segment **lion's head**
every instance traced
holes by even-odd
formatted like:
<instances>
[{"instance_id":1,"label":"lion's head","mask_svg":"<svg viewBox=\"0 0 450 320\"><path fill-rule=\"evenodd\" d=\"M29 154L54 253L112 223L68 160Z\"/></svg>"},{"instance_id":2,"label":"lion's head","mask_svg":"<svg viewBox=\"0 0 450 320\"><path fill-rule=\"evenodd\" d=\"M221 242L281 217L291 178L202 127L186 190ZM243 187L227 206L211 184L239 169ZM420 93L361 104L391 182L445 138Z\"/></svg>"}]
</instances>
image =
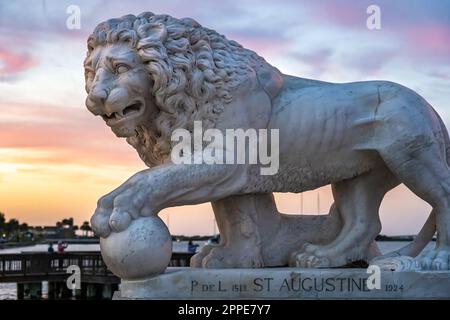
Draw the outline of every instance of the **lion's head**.
<instances>
[{"instance_id":1,"label":"lion's head","mask_svg":"<svg viewBox=\"0 0 450 320\"><path fill-rule=\"evenodd\" d=\"M98 25L88 39L88 52L84 63L87 97L86 106L93 114L102 116L106 123L118 137L126 137L128 142L135 147L146 164L150 166L160 164L169 155L171 148L170 135L175 128L184 128L191 131L194 120L202 120L205 127L212 127L225 106L232 100L233 90L259 68L267 64L263 58L212 30L203 27L190 18L177 19L167 15L155 15L151 13L144 13L138 16L129 15L116 19L109 20Z\"/></svg>"}]
</instances>

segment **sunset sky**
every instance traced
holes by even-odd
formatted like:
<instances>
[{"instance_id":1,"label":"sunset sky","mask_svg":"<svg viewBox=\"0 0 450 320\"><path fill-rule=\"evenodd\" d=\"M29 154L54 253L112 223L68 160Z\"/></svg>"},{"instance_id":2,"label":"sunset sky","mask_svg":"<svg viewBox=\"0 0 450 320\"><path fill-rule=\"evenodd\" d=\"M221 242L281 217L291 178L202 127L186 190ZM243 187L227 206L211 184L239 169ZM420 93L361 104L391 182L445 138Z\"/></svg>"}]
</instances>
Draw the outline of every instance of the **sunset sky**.
<instances>
[{"instance_id":1,"label":"sunset sky","mask_svg":"<svg viewBox=\"0 0 450 320\"><path fill-rule=\"evenodd\" d=\"M75 0L21 1L0 0L0 210L9 218L16 218L33 225L53 224L64 217L74 217L76 223L81 223L92 215L98 198L116 187L132 174L144 167L134 150L123 140L116 138L102 120L91 115L84 106L85 94L82 62L86 52L86 39L95 26L106 19L146 11L169 14L178 17L190 17L257 52L283 72L304 77L336 82L382 79L398 82L417 91L439 112L448 128L450 124L450 1L393 0L317 1L281 0L221 1L175 0L132 1L79 1ZM381 209L384 234L416 234L430 212L429 206L401 185L388 194ZM212 234L214 221L210 204L167 209L160 216L167 222L170 212L170 229L173 234ZM306 193L304 197L304 213L317 214L317 197L320 192L320 213L326 213L332 201L330 191L328 187ZM282 212L300 213L300 194L277 195L277 203ZM381 9L381 30L369 30L366 26L366 7L376 3ZM68 5L78 5L81 10L81 30L71 30L66 27Z\"/></svg>"}]
</instances>

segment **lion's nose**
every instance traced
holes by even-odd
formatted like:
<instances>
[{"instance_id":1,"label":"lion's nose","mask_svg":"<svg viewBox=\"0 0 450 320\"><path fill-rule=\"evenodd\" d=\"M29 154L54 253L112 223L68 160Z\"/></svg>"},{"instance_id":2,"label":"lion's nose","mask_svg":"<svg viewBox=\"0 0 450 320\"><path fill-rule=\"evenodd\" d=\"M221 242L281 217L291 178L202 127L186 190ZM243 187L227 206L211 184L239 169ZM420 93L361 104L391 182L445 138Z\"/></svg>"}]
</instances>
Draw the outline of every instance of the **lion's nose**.
<instances>
[{"instance_id":1,"label":"lion's nose","mask_svg":"<svg viewBox=\"0 0 450 320\"><path fill-rule=\"evenodd\" d=\"M95 87L90 95L90 100L91 100L96 103L103 105L108 95L106 89L95 89Z\"/></svg>"},{"instance_id":2,"label":"lion's nose","mask_svg":"<svg viewBox=\"0 0 450 320\"><path fill-rule=\"evenodd\" d=\"M108 96L107 90L103 89L99 90L94 88L93 89L86 99L86 105L89 110L94 114L97 115L101 115L105 113L102 109L106 100Z\"/></svg>"}]
</instances>

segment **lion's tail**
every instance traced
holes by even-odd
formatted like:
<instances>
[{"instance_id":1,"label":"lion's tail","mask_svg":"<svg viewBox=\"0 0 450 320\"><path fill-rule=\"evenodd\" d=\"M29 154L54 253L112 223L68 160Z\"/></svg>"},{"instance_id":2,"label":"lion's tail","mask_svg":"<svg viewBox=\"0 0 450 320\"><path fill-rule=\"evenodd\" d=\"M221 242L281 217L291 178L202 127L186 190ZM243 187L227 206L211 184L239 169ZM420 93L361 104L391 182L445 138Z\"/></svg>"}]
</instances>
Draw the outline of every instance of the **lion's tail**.
<instances>
[{"instance_id":1,"label":"lion's tail","mask_svg":"<svg viewBox=\"0 0 450 320\"><path fill-rule=\"evenodd\" d=\"M414 257L418 255L423 249L432 239L436 231L436 227L435 214L434 210L432 210L427 220L422 228L419 233L411 243L397 250L387 254L386 256L409 256ZM446 160L449 167L450 165L450 138L447 130L444 123L439 115L435 111L435 114L440 124L440 127L444 141Z\"/></svg>"}]
</instances>

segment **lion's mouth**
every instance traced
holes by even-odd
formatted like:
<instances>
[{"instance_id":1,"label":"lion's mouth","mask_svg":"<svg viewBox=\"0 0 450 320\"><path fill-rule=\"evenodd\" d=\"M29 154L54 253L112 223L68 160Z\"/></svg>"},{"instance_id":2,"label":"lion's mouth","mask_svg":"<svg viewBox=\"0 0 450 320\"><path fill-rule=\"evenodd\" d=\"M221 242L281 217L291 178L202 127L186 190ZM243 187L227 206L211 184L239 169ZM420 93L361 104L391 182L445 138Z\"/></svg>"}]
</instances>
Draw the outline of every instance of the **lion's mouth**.
<instances>
[{"instance_id":1,"label":"lion's mouth","mask_svg":"<svg viewBox=\"0 0 450 320\"><path fill-rule=\"evenodd\" d=\"M144 107L142 102L140 101L136 101L126 107L120 111L114 112L110 114L106 114L102 115L102 117L108 124L112 124L113 125L122 120L137 116L141 114L142 114Z\"/></svg>"}]
</instances>

